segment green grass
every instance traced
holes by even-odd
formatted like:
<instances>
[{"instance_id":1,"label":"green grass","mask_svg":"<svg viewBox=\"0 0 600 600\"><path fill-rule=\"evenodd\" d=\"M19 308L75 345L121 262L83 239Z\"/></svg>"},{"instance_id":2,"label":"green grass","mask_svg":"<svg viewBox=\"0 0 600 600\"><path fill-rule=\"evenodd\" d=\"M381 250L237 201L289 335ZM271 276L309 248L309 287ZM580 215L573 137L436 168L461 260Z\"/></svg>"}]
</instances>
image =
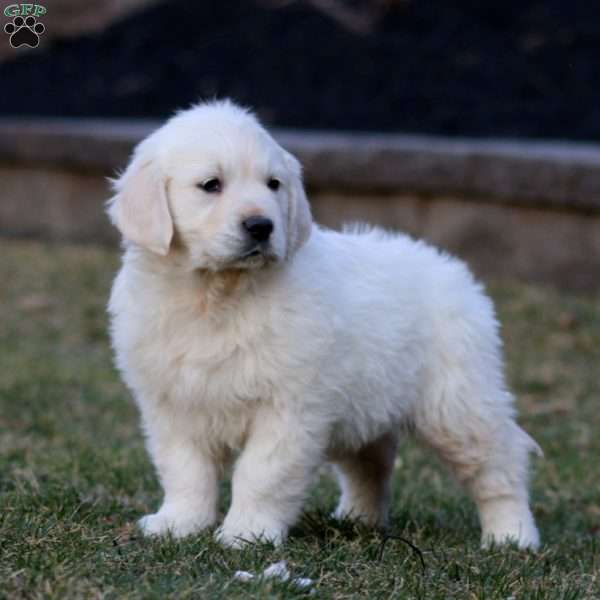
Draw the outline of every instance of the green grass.
<instances>
[{"instance_id":1,"label":"green grass","mask_svg":"<svg viewBox=\"0 0 600 600\"><path fill-rule=\"evenodd\" d=\"M142 539L132 525L139 516L159 506L160 491L143 447L134 408L112 365L104 309L117 258L114 252L98 248L3 240L0 246L0 598L294 598L308 595L290 584L274 581L243 583L231 578L237 569L257 571L278 560L286 560L294 575L314 578L316 598L532 598L600 598L600 300L519 284L499 284L491 287L502 319L510 382L518 394L522 422L543 446L547 457L534 463L533 504L545 545L534 555L511 548L480 551L475 509L430 455L408 441L402 448L395 478L392 529L419 549L425 564L423 569L418 553L402 540L385 538L347 523L337 524L325 517L335 504L336 489L326 474L313 492L304 518L283 547L253 546L241 551L225 551L213 542L210 533L183 541ZM221 509L225 511L228 494L226 487Z\"/></svg>"}]
</instances>

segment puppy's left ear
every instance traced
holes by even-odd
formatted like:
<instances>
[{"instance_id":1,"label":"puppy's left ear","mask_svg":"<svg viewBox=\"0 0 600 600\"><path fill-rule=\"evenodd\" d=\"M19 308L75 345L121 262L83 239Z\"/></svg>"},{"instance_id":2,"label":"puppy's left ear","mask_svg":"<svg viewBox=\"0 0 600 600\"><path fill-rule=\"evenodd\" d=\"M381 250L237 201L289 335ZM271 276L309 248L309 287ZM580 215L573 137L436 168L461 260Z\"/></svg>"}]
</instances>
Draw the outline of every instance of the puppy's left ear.
<instances>
[{"instance_id":1,"label":"puppy's left ear","mask_svg":"<svg viewBox=\"0 0 600 600\"><path fill-rule=\"evenodd\" d=\"M285 151L285 159L292 176L292 182L289 197L289 201L287 215L287 257L292 255L309 239L312 228L312 217L310 208L303 185L302 176L302 169L298 160L292 155Z\"/></svg>"},{"instance_id":2,"label":"puppy's left ear","mask_svg":"<svg viewBox=\"0 0 600 600\"><path fill-rule=\"evenodd\" d=\"M166 181L153 160L144 160L139 156L135 156L124 173L114 184L116 194L109 202L108 213L112 221L120 231L125 239L163 256L168 253L173 235L173 223L168 204L166 186Z\"/></svg>"}]
</instances>

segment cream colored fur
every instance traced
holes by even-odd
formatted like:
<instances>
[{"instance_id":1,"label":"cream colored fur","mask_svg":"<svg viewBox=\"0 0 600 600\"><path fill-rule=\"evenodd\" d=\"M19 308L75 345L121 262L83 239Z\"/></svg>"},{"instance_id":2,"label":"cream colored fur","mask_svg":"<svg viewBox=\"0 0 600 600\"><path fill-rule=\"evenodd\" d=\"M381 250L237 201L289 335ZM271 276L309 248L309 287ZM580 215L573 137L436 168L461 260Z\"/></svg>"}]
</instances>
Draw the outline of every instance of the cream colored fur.
<instances>
[{"instance_id":1,"label":"cream colored fur","mask_svg":"<svg viewBox=\"0 0 600 600\"><path fill-rule=\"evenodd\" d=\"M139 407L148 449L165 492L161 508L138 523L146 534L188 535L217 524L218 483L224 467L239 450L233 471L231 507L215 535L225 545L235 547L252 540L282 541L299 514L319 466L328 461L334 463L342 492L336 516L350 516L375 525L385 525L390 495L390 480L398 439L406 425L441 456L478 505L484 545L511 540L523 547L537 547L539 538L528 503L528 453L538 447L516 423L512 396L505 386L498 328L491 302L463 263L405 235L365 228L339 233L313 225L302 185L299 163L273 140L251 114L228 102L202 104L175 116L137 147L129 167L116 183L109 213L125 238L123 265L114 283L109 309L117 364ZM254 256L242 257L251 244L241 222L252 215L270 218L274 226L269 245ZM218 176L223 188L217 193L207 193L197 185ZM282 183L277 191L266 186L273 176Z\"/></svg>"}]
</instances>

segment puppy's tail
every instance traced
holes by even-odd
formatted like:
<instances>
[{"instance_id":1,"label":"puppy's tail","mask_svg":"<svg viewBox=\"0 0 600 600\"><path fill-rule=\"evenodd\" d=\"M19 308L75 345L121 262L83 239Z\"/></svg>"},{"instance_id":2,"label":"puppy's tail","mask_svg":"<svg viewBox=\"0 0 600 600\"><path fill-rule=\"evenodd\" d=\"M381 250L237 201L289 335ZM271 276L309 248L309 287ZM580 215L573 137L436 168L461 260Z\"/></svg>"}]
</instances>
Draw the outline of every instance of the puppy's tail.
<instances>
[{"instance_id":1,"label":"puppy's tail","mask_svg":"<svg viewBox=\"0 0 600 600\"><path fill-rule=\"evenodd\" d=\"M540 458L544 458L544 452L540 446L526 431L519 427L519 433L523 440L525 446L529 452Z\"/></svg>"}]
</instances>

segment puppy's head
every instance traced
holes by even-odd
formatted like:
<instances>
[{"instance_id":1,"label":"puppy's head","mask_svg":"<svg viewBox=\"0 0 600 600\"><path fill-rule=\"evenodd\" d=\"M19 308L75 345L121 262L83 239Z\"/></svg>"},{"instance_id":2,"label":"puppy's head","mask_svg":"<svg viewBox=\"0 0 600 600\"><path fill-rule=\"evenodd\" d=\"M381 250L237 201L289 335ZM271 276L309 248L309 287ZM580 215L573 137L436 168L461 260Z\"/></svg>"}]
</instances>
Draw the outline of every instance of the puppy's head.
<instances>
[{"instance_id":1,"label":"puppy's head","mask_svg":"<svg viewBox=\"0 0 600 600\"><path fill-rule=\"evenodd\" d=\"M178 114L137 146L127 170L114 182L115 194L109 204L108 213L127 241L158 255L169 255L176 237L178 247L182 247L192 268L213 270L256 268L289 258L309 238L312 222L310 210L302 185L300 165L294 157L280 147L251 114L229 102L217 102L200 105Z\"/></svg>"}]
</instances>

